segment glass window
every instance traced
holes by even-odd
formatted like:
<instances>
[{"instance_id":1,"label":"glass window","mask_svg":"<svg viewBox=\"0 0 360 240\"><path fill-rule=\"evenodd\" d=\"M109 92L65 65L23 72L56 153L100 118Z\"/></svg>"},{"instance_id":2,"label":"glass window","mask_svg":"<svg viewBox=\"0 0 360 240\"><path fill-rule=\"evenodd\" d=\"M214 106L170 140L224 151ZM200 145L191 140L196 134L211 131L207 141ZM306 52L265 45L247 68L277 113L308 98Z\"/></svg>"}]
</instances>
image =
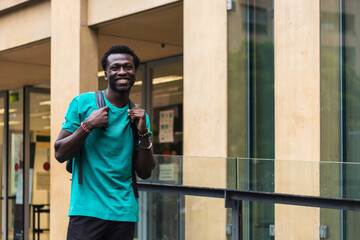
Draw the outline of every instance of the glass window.
<instances>
[{"instance_id":1,"label":"glass window","mask_svg":"<svg viewBox=\"0 0 360 240\"><path fill-rule=\"evenodd\" d=\"M0 167L1 195L1 206L0 213L1 220L0 218L1 229L0 234L0 239L3 239L4 226L3 223L4 218L4 214L6 214L6 211L4 211L4 200L5 194L4 190L6 182L5 176L4 165L5 165L4 158L4 125L5 115L4 117L5 109L5 97L1 93L0 98Z\"/></svg>"},{"instance_id":2,"label":"glass window","mask_svg":"<svg viewBox=\"0 0 360 240\"><path fill-rule=\"evenodd\" d=\"M42 89L40 90L36 89L30 89L30 114L29 118L30 124L30 165L29 170L30 196L29 201L31 213L29 239L36 239L39 237L44 240L49 239L50 217L49 211L50 203L50 94Z\"/></svg>"},{"instance_id":3,"label":"glass window","mask_svg":"<svg viewBox=\"0 0 360 240\"><path fill-rule=\"evenodd\" d=\"M152 108L151 115L153 138L153 149L155 154L176 155L182 155L183 131L182 133L183 119L183 63L181 62L174 63L162 64L151 68L152 92Z\"/></svg>"},{"instance_id":4,"label":"glass window","mask_svg":"<svg viewBox=\"0 0 360 240\"><path fill-rule=\"evenodd\" d=\"M5 99L6 93L0 94L0 132L2 137L0 137L1 166L2 176L2 198L7 197L7 208L2 214L1 221L3 221L5 216L3 214L7 214L7 226L6 239L25 239L24 233L29 231L30 239L35 239L34 223L37 224L40 219L42 225L36 225L37 230L41 229L41 239L48 239L49 221L49 214L44 214L49 212L50 188L50 98L49 89L25 87L8 91L8 99L9 105L8 112L9 140L5 142L4 134L6 123L4 123L5 119ZM29 120L30 129L25 136L29 136L28 141L24 141L24 119ZM24 181L24 167L28 164L29 168L28 179ZM8 159L3 159L4 150L1 150L5 144L8 148ZM35 218L34 210L37 206L43 213ZM24 218L24 209L28 208L30 210L27 215L29 218ZM24 200L27 195L29 200L29 205L24 205ZM6 160L7 167L7 179L3 178L6 174L4 168ZM29 108L28 116L24 116L25 111L24 106ZM23 93L29 90L29 98L27 100ZM2 231L1 240L4 235L4 223L1 225ZM30 223L29 228L25 230L25 224ZM6 193L4 190L6 183L7 189ZM24 186L30 186L26 190ZM27 142L30 146L26 147ZM43 209L46 205L47 210ZM36 234L40 235L40 231ZM4 206L3 199L2 206Z\"/></svg>"},{"instance_id":5,"label":"glass window","mask_svg":"<svg viewBox=\"0 0 360 240\"><path fill-rule=\"evenodd\" d=\"M273 26L274 4L272 0L267 1L249 0L251 1L236 0L233 9L228 11L228 87L229 103L228 112L229 121L228 140L229 144L228 151L230 157L274 158L274 53ZM273 204L251 202L246 205L244 209L246 219L243 231L247 239L271 239L269 232L269 226L274 224L274 208ZM246 169L246 174L238 177L247 178L238 180L238 187L244 189L241 183L247 183L247 189L260 191L266 189L273 189L274 185L273 170L274 172L273 162L265 166L253 162L239 164L238 169Z\"/></svg>"},{"instance_id":6,"label":"glass window","mask_svg":"<svg viewBox=\"0 0 360 240\"><path fill-rule=\"evenodd\" d=\"M23 239L24 222L23 209L23 135L23 104L24 98L23 89L15 89L9 92L9 153L10 157L9 162L9 198L8 202L9 214L9 237L15 239Z\"/></svg>"},{"instance_id":7,"label":"glass window","mask_svg":"<svg viewBox=\"0 0 360 240\"><path fill-rule=\"evenodd\" d=\"M181 56L168 59L156 61L147 64L148 72L150 72L150 78L152 85L152 105L150 114L153 146L153 150L154 154L163 154L164 158L157 158L157 163L160 168L171 167L175 164L171 161L177 157L173 155L182 155L183 151L183 70L183 64ZM148 195L147 209L148 223L148 239L180 239L179 234L181 222L180 217L180 211L184 196L154 193ZM157 177L155 173L153 177ZM159 176L157 180L161 180Z\"/></svg>"},{"instance_id":8,"label":"glass window","mask_svg":"<svg viewBox=\"0 0 360 240\"><path fill-rule=\"evenodd\" d=\"M360 2L356 0L321 0L321 53L321 161L328 161L353 162L359 162L360 156L359 146L360 142L360 50L359 40L360 26ZM321 173L321 188L327 188L334 195L347 198L360 198L360 184L352 184L352 179L357 179L358 172L351 168L342 167L339 171L333 172ZM356 225L360 218L359 212L348 212L342 211L336 214L326 210L321 210L321 225L327 225L333 232L336 239L353 239L357 238L359 231ZM330 177L336 180L337 184L330 185L327 180Z\"/></svg>"}]
</instances>

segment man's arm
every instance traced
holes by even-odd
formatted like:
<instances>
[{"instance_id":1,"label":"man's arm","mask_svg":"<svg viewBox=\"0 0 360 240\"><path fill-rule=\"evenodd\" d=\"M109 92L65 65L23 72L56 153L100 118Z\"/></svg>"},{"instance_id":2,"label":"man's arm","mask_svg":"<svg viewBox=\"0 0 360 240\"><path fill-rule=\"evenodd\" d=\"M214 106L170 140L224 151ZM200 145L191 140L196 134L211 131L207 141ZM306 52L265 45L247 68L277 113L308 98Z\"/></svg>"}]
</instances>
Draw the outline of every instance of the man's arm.
<instances>
[{"instance_id":1,"label":"man's arm","mask_svg":"<svg viewBox=\"0 0 360 240\"><path fill-rule=\"evenodd\" d=\"M57 139L54 144L55 152L55 157L59 162L63 162L74 157L80 150L86 139L89 133L84 130L82 126L78 126L80 127L73 133L71 133L65 130L61 130ZM107 106L98 110L94 110L91 114L83 123L91 133L92 129L104 127L108 124L108 113L109 107Z\"/></svg>"},{"instance_id":2,"label":"man's arm","mask_svg":"<svg viewBox=\"0 0 360 240\"><path fill-rule=\"evenodd\" d=\"M138 131L141 136L139 144L139 149L138 153L136 157L136 164L135 169L137 174L140 178L145 179L149 178L155 166L155 162L153 156L150 144L151 144L149 139L148 130L146 124L146 113L144 109L138 108L133 108L128 112L132 122L135 121Z\"/></svg>"},{"instance_id":3,"label":"man's arm","mask_svg":"<svg viewBox=\"0 0 360 240\"><path fill-rule=\"evenodd\" d=\"M143 179L146 179L150 177L153 170L155 166L155 162L153 156L151 148L147 148L150 146L150 142L149 137L147 134L145 137L141 137L139 145L139 149L136 164L136 171L139 177Z\"/></svg>"}]
</instances>

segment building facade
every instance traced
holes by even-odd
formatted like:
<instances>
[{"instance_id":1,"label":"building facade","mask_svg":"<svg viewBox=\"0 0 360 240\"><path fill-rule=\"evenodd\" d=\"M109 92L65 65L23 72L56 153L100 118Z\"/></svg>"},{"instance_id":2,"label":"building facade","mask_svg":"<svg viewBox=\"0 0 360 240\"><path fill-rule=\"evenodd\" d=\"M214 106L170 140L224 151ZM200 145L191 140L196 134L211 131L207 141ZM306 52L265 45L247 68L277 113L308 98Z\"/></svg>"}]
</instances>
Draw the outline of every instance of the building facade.
<instances>
[{"instance_id":1,"label":"building facade","mask_svg":"<svg viewBox=\"0 0 360 240\"><path fill-rule=\"evenodd\" d=\"M65 112L72 98L81 93L103 89L107 87L99 60L110 45L125 44L134 49L142 61L137 73L137 79L130 97L137 105L146 109L151 119L153 148L159 159L167 160L163 156L174 155L182 159L181 184L192 186L209 186L219 188L232 188L293 194L358 199L360 194L356 178L360 153L358 149L360 120L358 105L360 97L360 3L355 0L211 0L144 0L2 0L0 4L0 136L2 201L1 216L1 239L35 239L36 228L44 229L40 239L66 239L71 177L55 159L53 145L61 128ZM181 232L175 239L232 239L226 230L230 214L224 207L223 200L188 197L147 195L143 203L143 218L138 225L137 239L174 239L171 232ZM360 217L358 213L323 209L249 202L244 206L243 237L249 240L274 239L271 229L275 229L275 239L319 239L320 226L327 226L330 233L326 239L353 240L359 235L356 223ZM162 114L173 113L171 134L166 135L161 129ZM231 158L236 160L236 178L231 178ZM182 211L186 213L181 218L174 217ZM154 211L148 206L158 206Z\"/></svg>"}]
</instances>

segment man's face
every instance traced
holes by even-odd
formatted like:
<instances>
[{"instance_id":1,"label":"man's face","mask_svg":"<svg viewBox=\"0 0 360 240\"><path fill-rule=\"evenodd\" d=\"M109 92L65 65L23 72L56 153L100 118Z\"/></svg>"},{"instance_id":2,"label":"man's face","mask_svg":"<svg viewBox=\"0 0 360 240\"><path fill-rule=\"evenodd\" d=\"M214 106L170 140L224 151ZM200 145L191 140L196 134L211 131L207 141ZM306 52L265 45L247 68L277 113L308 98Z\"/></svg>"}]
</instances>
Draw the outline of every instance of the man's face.
<instances>
[{"instance_id":1,"label":"man's face","mask_svg":"<svg viewBox=\"0 0 360 240\"><path fill-rule=\"evenodd\" d=\"M112 54L108 56L108 62L107 67L105 73L105 78L108 82L108 87L117 92L131 91L130 90L133 85L136 79L136 75L133 57L128 54L118 53L116 54Z\"/></svg>"}]
</instances>

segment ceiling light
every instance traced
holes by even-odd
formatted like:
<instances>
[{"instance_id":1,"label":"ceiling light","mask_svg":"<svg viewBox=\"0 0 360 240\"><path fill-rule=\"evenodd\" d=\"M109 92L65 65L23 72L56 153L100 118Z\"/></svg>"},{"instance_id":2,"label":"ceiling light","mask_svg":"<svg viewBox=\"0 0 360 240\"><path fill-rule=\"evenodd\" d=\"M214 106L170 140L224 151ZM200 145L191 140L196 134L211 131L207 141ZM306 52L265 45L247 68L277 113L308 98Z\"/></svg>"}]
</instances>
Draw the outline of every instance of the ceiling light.
<instances>
[{"instance_id":1,"label":"ceiling light","mask_svg":"<svg viewBox=\"0 0 360 240\"><path fill-rule=\"evenodd\" d=\"M9 113L13 113L17 111L16 109L9 109ZM4 114L4 109L2 109L4 108L0 109L0 114Z\"/></svg>"},{"instance_id":2,"label":"ceiling light","mask_svg":"<svg viewBox=\"0 0 360 240\"><path fill-rule=\"evenodd\" d=\"M19 121L9 121L9 125L18 125L22 122ZM4 122L0 122L0 127L3 127L4 126Z\"/></svg>"},{"instance_id":3,"label":"ceiling light","mask_svg":"<svg viewBox=\"0 0 360 240\"><path fill-rule=\"evenodd\" d=\"M39 103L39 105L49 105L50 106L51 105L51 101L49 99L48 101L44 101Z\"/></svg>"},{"instance_id":4,"label":"ceiling light","mask_svg":"<svg viewBox=\"0 0 360 240\"><path fill-rule=\"evenodd\" d=\"M171 82L176 81L182 80L183 78L182 76L172 75L168 76L155 78L153 78L153 84L158 84Z\"/></svg>"},{"instance_id":5,"label":"ceiling light","mask_svg":"<svg viewBox=\"0 0 360 240\"><path fill-rule=\"evenodd\" d=\"M98 73L98 77L104 77L105 75L104 71L99 71Z\"/></svg>"},{"instance_id":6,"label":"ceiling light","mask_svg":"<svg viewBox=\"0 0 360 240\"><path fill-rule=\"evenodd\" d=\"M159 84L171 82L176 81L182 80L183 78L182 76L170 75L172 76L167 76L163 77L153 78L153 80L152 81L154 85ZM142 81L136 81L134 85L142 85Z\"/></svg>"}]
</instances>

